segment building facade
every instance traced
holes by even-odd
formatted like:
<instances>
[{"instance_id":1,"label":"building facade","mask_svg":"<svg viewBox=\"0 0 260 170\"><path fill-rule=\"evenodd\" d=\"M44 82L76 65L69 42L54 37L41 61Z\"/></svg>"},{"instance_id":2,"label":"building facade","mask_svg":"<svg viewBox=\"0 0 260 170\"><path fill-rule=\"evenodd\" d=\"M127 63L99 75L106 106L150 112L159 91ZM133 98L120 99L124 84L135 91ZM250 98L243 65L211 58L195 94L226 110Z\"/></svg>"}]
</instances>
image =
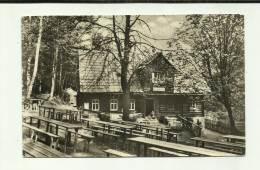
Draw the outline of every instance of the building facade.
<instances>
[{"instance_id":1,"label":"building facade","mask_svg":"<svg viewBox=\"0 0 260 170\"><path fill-rule=\"evenodd\" d=\"M175 78L178 76L179 72L174 66L174 64L160 53L142 63L135 72L135 80L131 87L131 103L130 108L131 112L141 113L145 116L150 115L153 111L156 117L163 116L175 116L177 115L191 117L204 116L204 109L203 94L199 93L179 92L178 88L175 84ZM91 61L82 59L80 65L80 88L77 97L77 103L79 107L89 110L113 113L123 113L123 94L120 85L120 77L113 68L118 68L118 65L112 65L104 68L104 64L101 62L95 61L90 68ZM96 81L100 76L101 71L103 75L102 80Z\"/></svg>"}]
</instances>

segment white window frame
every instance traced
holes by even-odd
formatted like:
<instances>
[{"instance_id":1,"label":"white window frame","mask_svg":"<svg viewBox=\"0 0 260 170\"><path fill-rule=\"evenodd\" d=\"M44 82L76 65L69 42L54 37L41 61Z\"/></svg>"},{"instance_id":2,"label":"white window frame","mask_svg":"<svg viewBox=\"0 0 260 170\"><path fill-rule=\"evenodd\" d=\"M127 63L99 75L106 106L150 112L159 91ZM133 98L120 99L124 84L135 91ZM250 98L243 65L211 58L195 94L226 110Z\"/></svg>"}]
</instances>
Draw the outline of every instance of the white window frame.
<instances>
[{"instance_id":1,"label":"white window frame","mask_svg":"<svg viewBox=\"0 0 260 170\"><path fill-rule=\"evenodd\" d=\"M195 101L191 101L190 108L195 109L197 109L197 102Z\"/></svg>"},{"instance_id":2,"label":"white window frame","mask_svg":"<svg viewBox=\"0 0 260 170\"><path fill-rule=\"evenodd\" d=\"M166 77L166 73L162 72L153 72L152 75L153 73L152 79L153 77L153 82L164 81Z\"/></svg>"},{"instance_id":3,"label":"white window frame","mask_svg":"<svg viewBox=\"0 0 260 170\"><path fill-rule=\"evenodd\" d=\"M130 104L130 110L135 110L135 99L131 99Z\"/></svg>"},{"instance_id":4,"label":"white window frame","mask_svg":"<svg viewBox=\"0 0 260 170\"><path fill-rule=\"evenodd\" d=\"M118 99L110 99L110 111L118 111Z\"/></svg>"},{"instance_id":5,"label":"white window frame","mask_svg":"<svg viewBox=\"0 0 260 170\"><path fill-rule=\"evenodd\" d=\"M95 111L99 111L100 106L99 108L100 105L99 104L99 99L92 99L92 110Z\"/></svg>"},{"instance_id":6,"label":"white window frame","mask_svg":"<svg viewBox=\"0 0 260 170\"><path fill-rule=\"evenodd\" d=\"M168 110L174 110L174 104L168 104L167 107ZM169 107L172 106L172 108Z\"/></svg>"}]
</instances>

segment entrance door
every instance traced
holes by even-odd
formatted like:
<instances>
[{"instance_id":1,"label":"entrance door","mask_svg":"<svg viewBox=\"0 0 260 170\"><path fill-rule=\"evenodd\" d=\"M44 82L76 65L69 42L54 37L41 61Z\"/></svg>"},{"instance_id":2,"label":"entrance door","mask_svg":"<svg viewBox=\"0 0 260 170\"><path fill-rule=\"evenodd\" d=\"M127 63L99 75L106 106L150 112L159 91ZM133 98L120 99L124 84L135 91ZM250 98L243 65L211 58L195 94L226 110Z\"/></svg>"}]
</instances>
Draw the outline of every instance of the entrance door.
<instances>
[{"instance_id":1,"label":"entrance door","mask_svg":"<svg viewBox=\"0 0 260 170\"><path fill-rule=\"evenodd\" d=\"M153 110L155 113L154 106L154 99L146 99L146 116L150 115Z\"/></svg>"}]
</instances>

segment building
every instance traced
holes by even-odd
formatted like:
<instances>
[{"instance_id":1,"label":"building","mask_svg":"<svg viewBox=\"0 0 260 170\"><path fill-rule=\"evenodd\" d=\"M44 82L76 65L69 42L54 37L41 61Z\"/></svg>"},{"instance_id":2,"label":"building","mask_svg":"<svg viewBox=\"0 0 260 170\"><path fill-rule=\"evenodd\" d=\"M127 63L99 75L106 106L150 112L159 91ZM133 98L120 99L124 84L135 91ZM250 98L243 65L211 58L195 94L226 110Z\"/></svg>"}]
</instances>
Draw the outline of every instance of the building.
<instances>
[{"instance_id":1,"label":"building","mask_svg":"<svg viewBox=\"0 0 260 170\"><path fill-rule=\"evenodd\" d=\"M161 53L159 53L140 64L134 75L135 79L132 84L131 89L131 107L130 105L131 112L142 113L145 117L153 111L156 117L163 116L171 116L180 115L189 117L204 116L204 111L203 94L201 93L181 92L175 82L180 72L174 67L174 63L169 60ZM87 57L81 57L79 65L80 88L77 97L77 101L78 107L95 111L100 111L114 113L122 113L123 103L123 96L120 84L120 76L117 71L119 66L116 62L112 62L112 58L106 58L107 64L104 64L104 58L100 57L98 59L94 60ZM133 70L134 66L130 66L130 70Z\"/></svg>"}]
</instances>

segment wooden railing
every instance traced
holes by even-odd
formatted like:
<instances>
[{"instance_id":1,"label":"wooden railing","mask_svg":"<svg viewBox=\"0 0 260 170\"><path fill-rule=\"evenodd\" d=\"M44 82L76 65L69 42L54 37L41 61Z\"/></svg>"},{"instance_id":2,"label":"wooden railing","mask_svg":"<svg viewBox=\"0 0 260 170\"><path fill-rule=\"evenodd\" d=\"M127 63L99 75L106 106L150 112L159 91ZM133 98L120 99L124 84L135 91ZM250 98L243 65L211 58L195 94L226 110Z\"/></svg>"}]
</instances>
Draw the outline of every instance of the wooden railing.
<instances>
[{"instance_id":1,"label":"wooden railing","mask_svg":"<svg viewBox=\"0 0 260 170\"><path fill-rule=\"evenodd\" d=\"M224 134L228 134L229 132L230 127L228 123L226 122L217 121L208 119L205 119L205 128L216 132Z\"/></svg>"},{"instance_id":2,"label":"wooden railing","mask_svg":"<svg viewBox=\"0 0 260 170\"><path fill-rule=\"evenodd\" d=\"M191 121L186 119L186 118L179 116L177 116L181 121L184 127L185 127L191 131L195 136L201 137L201 133L202 127L199 125L198 125Z\"/></svg>"}]
</instances>

